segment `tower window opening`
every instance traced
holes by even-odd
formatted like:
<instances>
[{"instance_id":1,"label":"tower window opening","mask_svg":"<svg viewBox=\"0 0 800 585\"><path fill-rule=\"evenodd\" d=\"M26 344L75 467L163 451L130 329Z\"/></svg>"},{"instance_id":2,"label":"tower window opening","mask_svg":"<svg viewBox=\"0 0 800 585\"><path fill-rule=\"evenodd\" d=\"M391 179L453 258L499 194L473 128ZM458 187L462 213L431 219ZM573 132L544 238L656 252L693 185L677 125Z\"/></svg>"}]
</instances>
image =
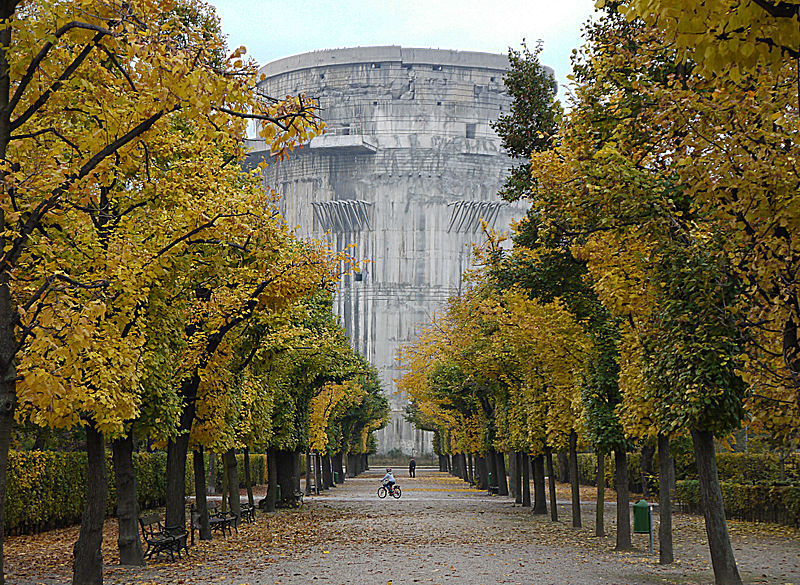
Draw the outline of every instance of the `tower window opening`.
<instances>
[{"instance_id":1,"label":"tower window opening","mask_svg":"<svg viewBox=\"0 0 800 585\"><path fill-rule=\"evenodd\" d=\"M466 138L470 139L474 139L475 138L476 128L476 123L467 123L466 126Z\"/></svg>"}]
</instances>

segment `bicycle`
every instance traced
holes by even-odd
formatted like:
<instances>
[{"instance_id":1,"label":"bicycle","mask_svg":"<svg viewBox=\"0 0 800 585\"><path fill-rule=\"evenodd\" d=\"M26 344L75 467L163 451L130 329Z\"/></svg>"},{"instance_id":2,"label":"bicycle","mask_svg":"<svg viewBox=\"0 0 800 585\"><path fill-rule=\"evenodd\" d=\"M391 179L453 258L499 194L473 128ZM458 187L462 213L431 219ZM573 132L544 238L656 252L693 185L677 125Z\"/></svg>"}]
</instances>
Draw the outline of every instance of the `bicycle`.
<instances>
[{"instance_id":1,"label":"bicycle","mask_svg":"<svg viewBox=\"0 0 800 585\"><path fill-rule=\"evenodd\" d=\"M400 498L402 493L399 485L395 484L391 490L385 485L381 485L377 490L377 494L380 499L384 499L390 494L396 499Z\"/></svg>"}]
</instances>

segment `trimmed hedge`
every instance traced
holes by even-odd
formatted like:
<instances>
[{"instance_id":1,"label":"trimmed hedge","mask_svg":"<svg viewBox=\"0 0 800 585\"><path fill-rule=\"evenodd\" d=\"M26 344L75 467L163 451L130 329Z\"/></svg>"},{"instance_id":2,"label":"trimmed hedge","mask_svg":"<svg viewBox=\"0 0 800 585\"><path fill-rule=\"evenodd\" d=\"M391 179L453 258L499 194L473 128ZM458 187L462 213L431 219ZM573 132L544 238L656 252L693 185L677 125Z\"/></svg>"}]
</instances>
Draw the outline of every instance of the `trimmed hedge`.
<instances>
[{"instance_id":1,"label":"trimmed hedge","mask_svg":"<svg viewBox=\"0 0 800 585\"><path fill-rule=\"evenodd\" d=\"M727 482L721 482L723 501L727 517L749 521L770 522L791 526L800 527L800 486L783 486L749 485ZM676 482L676 499L684 511L701 514L699 480L682 480Z\"/></svg>"},{"instance_id":2,"label":"trimmed hedge","mask_svg":"<svg viewBox=\"0 0 800 585\"><path fill-rule=\"evenodd\" d=\"M28 451L10 451L7 482L6 529L7 534L33 533L79 523L85 506L85 492L87 468L86 452ZM138 452L132 456L137 479L137 497L140 508L144 510L164 506L166 487L166 452ZM266 483L266 455L251 453L251 476L254 485ZM116 506L116 489L110 451L105 458L109 483L106 510L107 515L114 515ZM187 462L186 479L187 496L194 493L193 469L190 455ZM244 458L240 453L237 457L241 484L244 488Z\"/></svg>"},{"instance_id":3,"label":"trimmed hedge","mask_svg":"<svg viewBox=\"0 0 800 585\"><path fill-rule=\"evenodd\" d=\"M718 452L716 456L719 477L721 481L725 481L746 484L759 484L772 485L783 482L794 483L800 482L800 454L796 453L788 456L784 461L783 479L781 476L781 459L776 453L742 453ZM673 455L675 459L676 480L697 480L697 471L693 451L685 449L677 449ZM596 485L597 459L595 453L579 453L578 458L579 482L585 485ZM641 492L640 453L628 453L630 491ZM606 485L613 488L615 484L615 467L613 457L606 456ZM653 489L657 490L658 472L658 453L653 457Z\"/></svg>"},{"instance_id":4,"label":"trimmed hedge","mask_svg":"<svg viewBox=\"0 0 800 585\"><path fill-rule=\"evenodd\" d=\"M9 465L7 481L6 530L9 534L37 532L80 522L85 503L85 490L87 469L86 454L82 452L28 451L10 451L9 456ZM143 510L164 504L166 482L166 453L135 453L134 460L138 483L137 488L139 504ZM112 460L109 452L106 461L109 484L106 513L113 514L116 506L116 495Z\"/></svg>"},{"instance_id":5,"label":"trimmed hedge","mask_svg":"<svg viewBox=\"0 0 800 585\"><path fill-rule=\"evenodd\" d=\"M580 453L578 456L578 470L579 484L596 486L597 468L597 456L593 453ZM641 456L637 453L628 453L628 472L629 490L633 492L642 492L642 485L640 467ZM610 487L615 489L616 468L613 456L606 455L605 470L606 486ZM658 460L654 457L654 470Z\"/></svg>"}]
</instances>

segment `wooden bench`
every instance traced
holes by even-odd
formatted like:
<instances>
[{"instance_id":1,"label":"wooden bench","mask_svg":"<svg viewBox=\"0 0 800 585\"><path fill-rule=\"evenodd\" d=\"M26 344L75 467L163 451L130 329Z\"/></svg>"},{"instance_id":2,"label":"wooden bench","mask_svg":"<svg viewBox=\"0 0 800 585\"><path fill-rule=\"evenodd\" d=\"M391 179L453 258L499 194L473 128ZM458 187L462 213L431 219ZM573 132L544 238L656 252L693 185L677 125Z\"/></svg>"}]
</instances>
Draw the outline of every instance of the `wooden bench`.
<instances>
[{"instance_id":1,"label":"wooden bench","mask_svg":"<svg viewBox=\"0 0 800 585\"><path fill-rule=\"evenodd\" d=\"M173 527L165 528L157 514L154 514L143 517L139 517L139 521L144 539L147 546L145 553L145 558L152 558L164 553L168 553L171 560L174 560L174 554L177 553L180 559L182 548L188 552L187 535L185 528L181 527Z\"/></svg>"},{"instance_id":2,"label":"wooden bench","mask_svg":"<svg viewBox=\"0 0 800 585\"><path fill-rule=\"evenodd\" d=\"M220 532L224 535L227 529L228 534L232 536L232 528L235 528L238 534L238 517L229 510L223 512L220 508L219 502L214 501L207 504L209 515L209 520L212 533L215 531Z\"/></svg>"}]
</instances>

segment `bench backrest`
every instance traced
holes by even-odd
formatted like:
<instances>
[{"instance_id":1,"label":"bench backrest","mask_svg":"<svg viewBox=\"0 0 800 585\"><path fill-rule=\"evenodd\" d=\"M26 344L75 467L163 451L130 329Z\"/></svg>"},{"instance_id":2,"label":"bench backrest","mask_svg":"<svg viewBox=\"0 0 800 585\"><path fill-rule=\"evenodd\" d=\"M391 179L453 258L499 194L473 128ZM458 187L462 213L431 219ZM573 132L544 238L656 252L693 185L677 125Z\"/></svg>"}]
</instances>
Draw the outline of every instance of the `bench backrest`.
<instances>
[{"instance_id":1,"label":"bench backrest","mask_svg":"<svg viewBox=\"0 0 800 585\"><path fill-rule=\"evenodd\" d=\"M163 532L163 527L160 518L157 514L150 515L138 518L145 539L150 538L157 534Z\"/></svg>"}]
</instances>

